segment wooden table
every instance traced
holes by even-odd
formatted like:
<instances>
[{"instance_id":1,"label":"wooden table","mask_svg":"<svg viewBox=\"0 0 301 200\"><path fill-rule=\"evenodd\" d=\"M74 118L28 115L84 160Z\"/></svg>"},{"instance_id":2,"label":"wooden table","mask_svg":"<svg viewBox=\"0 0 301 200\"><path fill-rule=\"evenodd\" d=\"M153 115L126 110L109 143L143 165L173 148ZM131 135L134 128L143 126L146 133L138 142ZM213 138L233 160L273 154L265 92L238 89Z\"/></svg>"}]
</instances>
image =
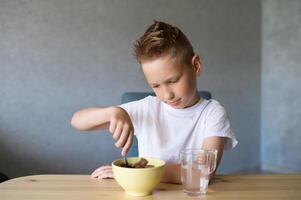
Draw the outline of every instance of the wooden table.
<instances>
[{"instance_id":1,"label":"wooden table","mask_svg":"<svg viewBox=\"0 0 301 200\"><path fill-rule=\"evenodd\" d=\"M197 197L190 197L183 193L181 185L160 183L152 195L144 197L133 197L125 194L121 187L113 179L97 180L91 179L89 175L39 175L23 177L18 178L7 181L0 184L0 200L25 200L29 199L38 200L53 200L57 199L62 200L87 200L100 200L104 199L115 200L129 200L133 199L138 200L156 200L154 199L167 200L196 199L211 199L236 200L254 199L258 200L263 199L287 199L291 200L296 199L301 200L301 174L276 174L272 175L231 175L217 176L209 187L207 194Z\"/></svg>"}]
</instances>

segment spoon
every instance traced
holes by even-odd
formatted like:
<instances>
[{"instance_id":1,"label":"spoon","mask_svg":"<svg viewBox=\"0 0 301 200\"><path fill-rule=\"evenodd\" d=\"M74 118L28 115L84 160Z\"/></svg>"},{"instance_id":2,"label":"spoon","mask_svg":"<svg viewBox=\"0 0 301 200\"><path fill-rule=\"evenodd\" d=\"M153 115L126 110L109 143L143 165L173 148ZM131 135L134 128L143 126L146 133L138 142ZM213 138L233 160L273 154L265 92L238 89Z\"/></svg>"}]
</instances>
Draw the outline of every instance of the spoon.
<instances>
[{"instance_id":1,"label":"spoon","mask_svg":"<svg viewBox=\"0 0 301 200\"><path fill-rule=\"evenodd\" d=\"M124 156L125 163L125 167L129 167L128 160L127 161L127 156Z\"/></svg>"}]
</instances>

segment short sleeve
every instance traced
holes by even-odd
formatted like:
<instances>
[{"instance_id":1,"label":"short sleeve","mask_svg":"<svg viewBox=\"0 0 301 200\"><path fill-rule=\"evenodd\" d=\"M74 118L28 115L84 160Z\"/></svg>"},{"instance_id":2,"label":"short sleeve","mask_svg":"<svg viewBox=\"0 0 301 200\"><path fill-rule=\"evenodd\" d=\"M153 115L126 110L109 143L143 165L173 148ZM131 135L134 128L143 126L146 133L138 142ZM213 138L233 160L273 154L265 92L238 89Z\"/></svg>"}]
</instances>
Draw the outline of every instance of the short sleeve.
<instances>
[{"instance_id":1,"label":"short sleeve","mask_svg":"<svg viewBox=\"0 0 301 200\"><path fill-rule=\"evenodd\" d=\"M219 104L217 106L212 109L207 113L206 120L205 131L204 138L206 138L212 136L216 136L228 138L227 139L226 143L224 147L225 150L234 148L237 144L238 142L236 139L233 131L230 124L229 118L224 108L224 107Z\"/></svg>"},{"instance_id":2,"label":"short sleeve","mask_svg":"<svg viewBox=\"0 0 301 200\"><path fill-rule=\"evenodd\" d=\"M125 103L117 106L120 107L127 111L127 112L129 115L131 119L132 120L136 118L137 112L137 101L133 101L131 102Z\"/></svg>"}]
</instances>

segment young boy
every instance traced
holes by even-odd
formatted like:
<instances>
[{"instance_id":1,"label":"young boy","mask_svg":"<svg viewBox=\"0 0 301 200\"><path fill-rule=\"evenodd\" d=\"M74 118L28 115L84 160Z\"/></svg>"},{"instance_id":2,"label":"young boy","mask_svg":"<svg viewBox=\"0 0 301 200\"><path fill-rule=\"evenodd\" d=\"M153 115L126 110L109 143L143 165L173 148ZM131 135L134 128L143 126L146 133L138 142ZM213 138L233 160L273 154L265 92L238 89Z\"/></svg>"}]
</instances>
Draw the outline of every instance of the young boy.
<instances>
[{"instance_id":1,"label":"young boy","mask_svg":"<svg viewBox=\"0 0 301 200\"><path fill-rule=\"evenodd\" d=\"M122 105L102 108L90 108L79 111L74 114L71 123L76 129L86 131L104 129L109 129L116 141L115 145L122 149L122 155L126 155L132 145L134 133L137 136L139 153L139 157L155 157L160 158L166 161L165 173L163 178L163 182L180 183L180 170L179 153L181 149L190 148L218 149L217 167L221 159L224 148L233 148L237 143L234 134L231 129L229 120L224 108L216 100L207 100L203 99L198 95L197 82L197 78L200 74L202 69L202 63L200 57L194 53L192 46L184 34L178 28L163 22L155 21L146 31L142 37L138 39L134 47L136 57L142 68L142 70L148 83L156 94L156 97L149 96L141 100L128 103ZM103 166L92 172L92 177L100 179L105 178L113 178L112 170L110 166Z\"/></svg>"}]
</instances>

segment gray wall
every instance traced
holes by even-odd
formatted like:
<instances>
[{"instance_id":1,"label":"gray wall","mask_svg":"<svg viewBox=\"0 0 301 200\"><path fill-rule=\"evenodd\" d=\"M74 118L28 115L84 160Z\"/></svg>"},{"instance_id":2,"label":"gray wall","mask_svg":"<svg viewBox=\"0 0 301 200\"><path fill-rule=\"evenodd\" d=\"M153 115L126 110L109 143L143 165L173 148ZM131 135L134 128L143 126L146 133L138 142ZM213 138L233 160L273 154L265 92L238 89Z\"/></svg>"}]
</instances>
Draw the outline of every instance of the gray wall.
<instances>
[{"instance_id":1,"label":"gray wall","mask_svg":"<svg viewBox=\"0 0 301 200\"><path fill-rule=\"evenodd\" d=\"M301 1L297 0L282 1L280 0L265 0L263 3L263 35L262 84L262 126L261 147L262 155L261 160L263 170L273 172L294 172L301 171L301 156L300 152L301 142L301 137L300 133L301 127L301 114L300 110L301 106L301 89L300 91L301 80Z\"/></svg>"},{"instance_id":2,"label":"gray wall","mask_svg":"<svg viewBox=\"0 0 301 200\"><path fill-rule=\"evenodd\" d=\"M189 37L196 51L204 58L204 70L199 82L200 89L211 91L214 98L220 101L228 110L239 144L233 151L226 152L219 173L242 172L256 172L260 166L260 144L261 30L261 1L257 0L242 1L238 0L219 1L207 0L172 1L130 0L126 1L98 0L51 0L0 0L0 159L0 170L13 177L42 173L83 173L87 174L100 165L107 164L120 156L120 151L113 146L114 142L109 133L80 133L69 126L72 113L84 107L119 104L122 93L126 91L150 91L132 54L132 45L153 19L162 20L179 26Z\"/></svg>"}]
</instances>

